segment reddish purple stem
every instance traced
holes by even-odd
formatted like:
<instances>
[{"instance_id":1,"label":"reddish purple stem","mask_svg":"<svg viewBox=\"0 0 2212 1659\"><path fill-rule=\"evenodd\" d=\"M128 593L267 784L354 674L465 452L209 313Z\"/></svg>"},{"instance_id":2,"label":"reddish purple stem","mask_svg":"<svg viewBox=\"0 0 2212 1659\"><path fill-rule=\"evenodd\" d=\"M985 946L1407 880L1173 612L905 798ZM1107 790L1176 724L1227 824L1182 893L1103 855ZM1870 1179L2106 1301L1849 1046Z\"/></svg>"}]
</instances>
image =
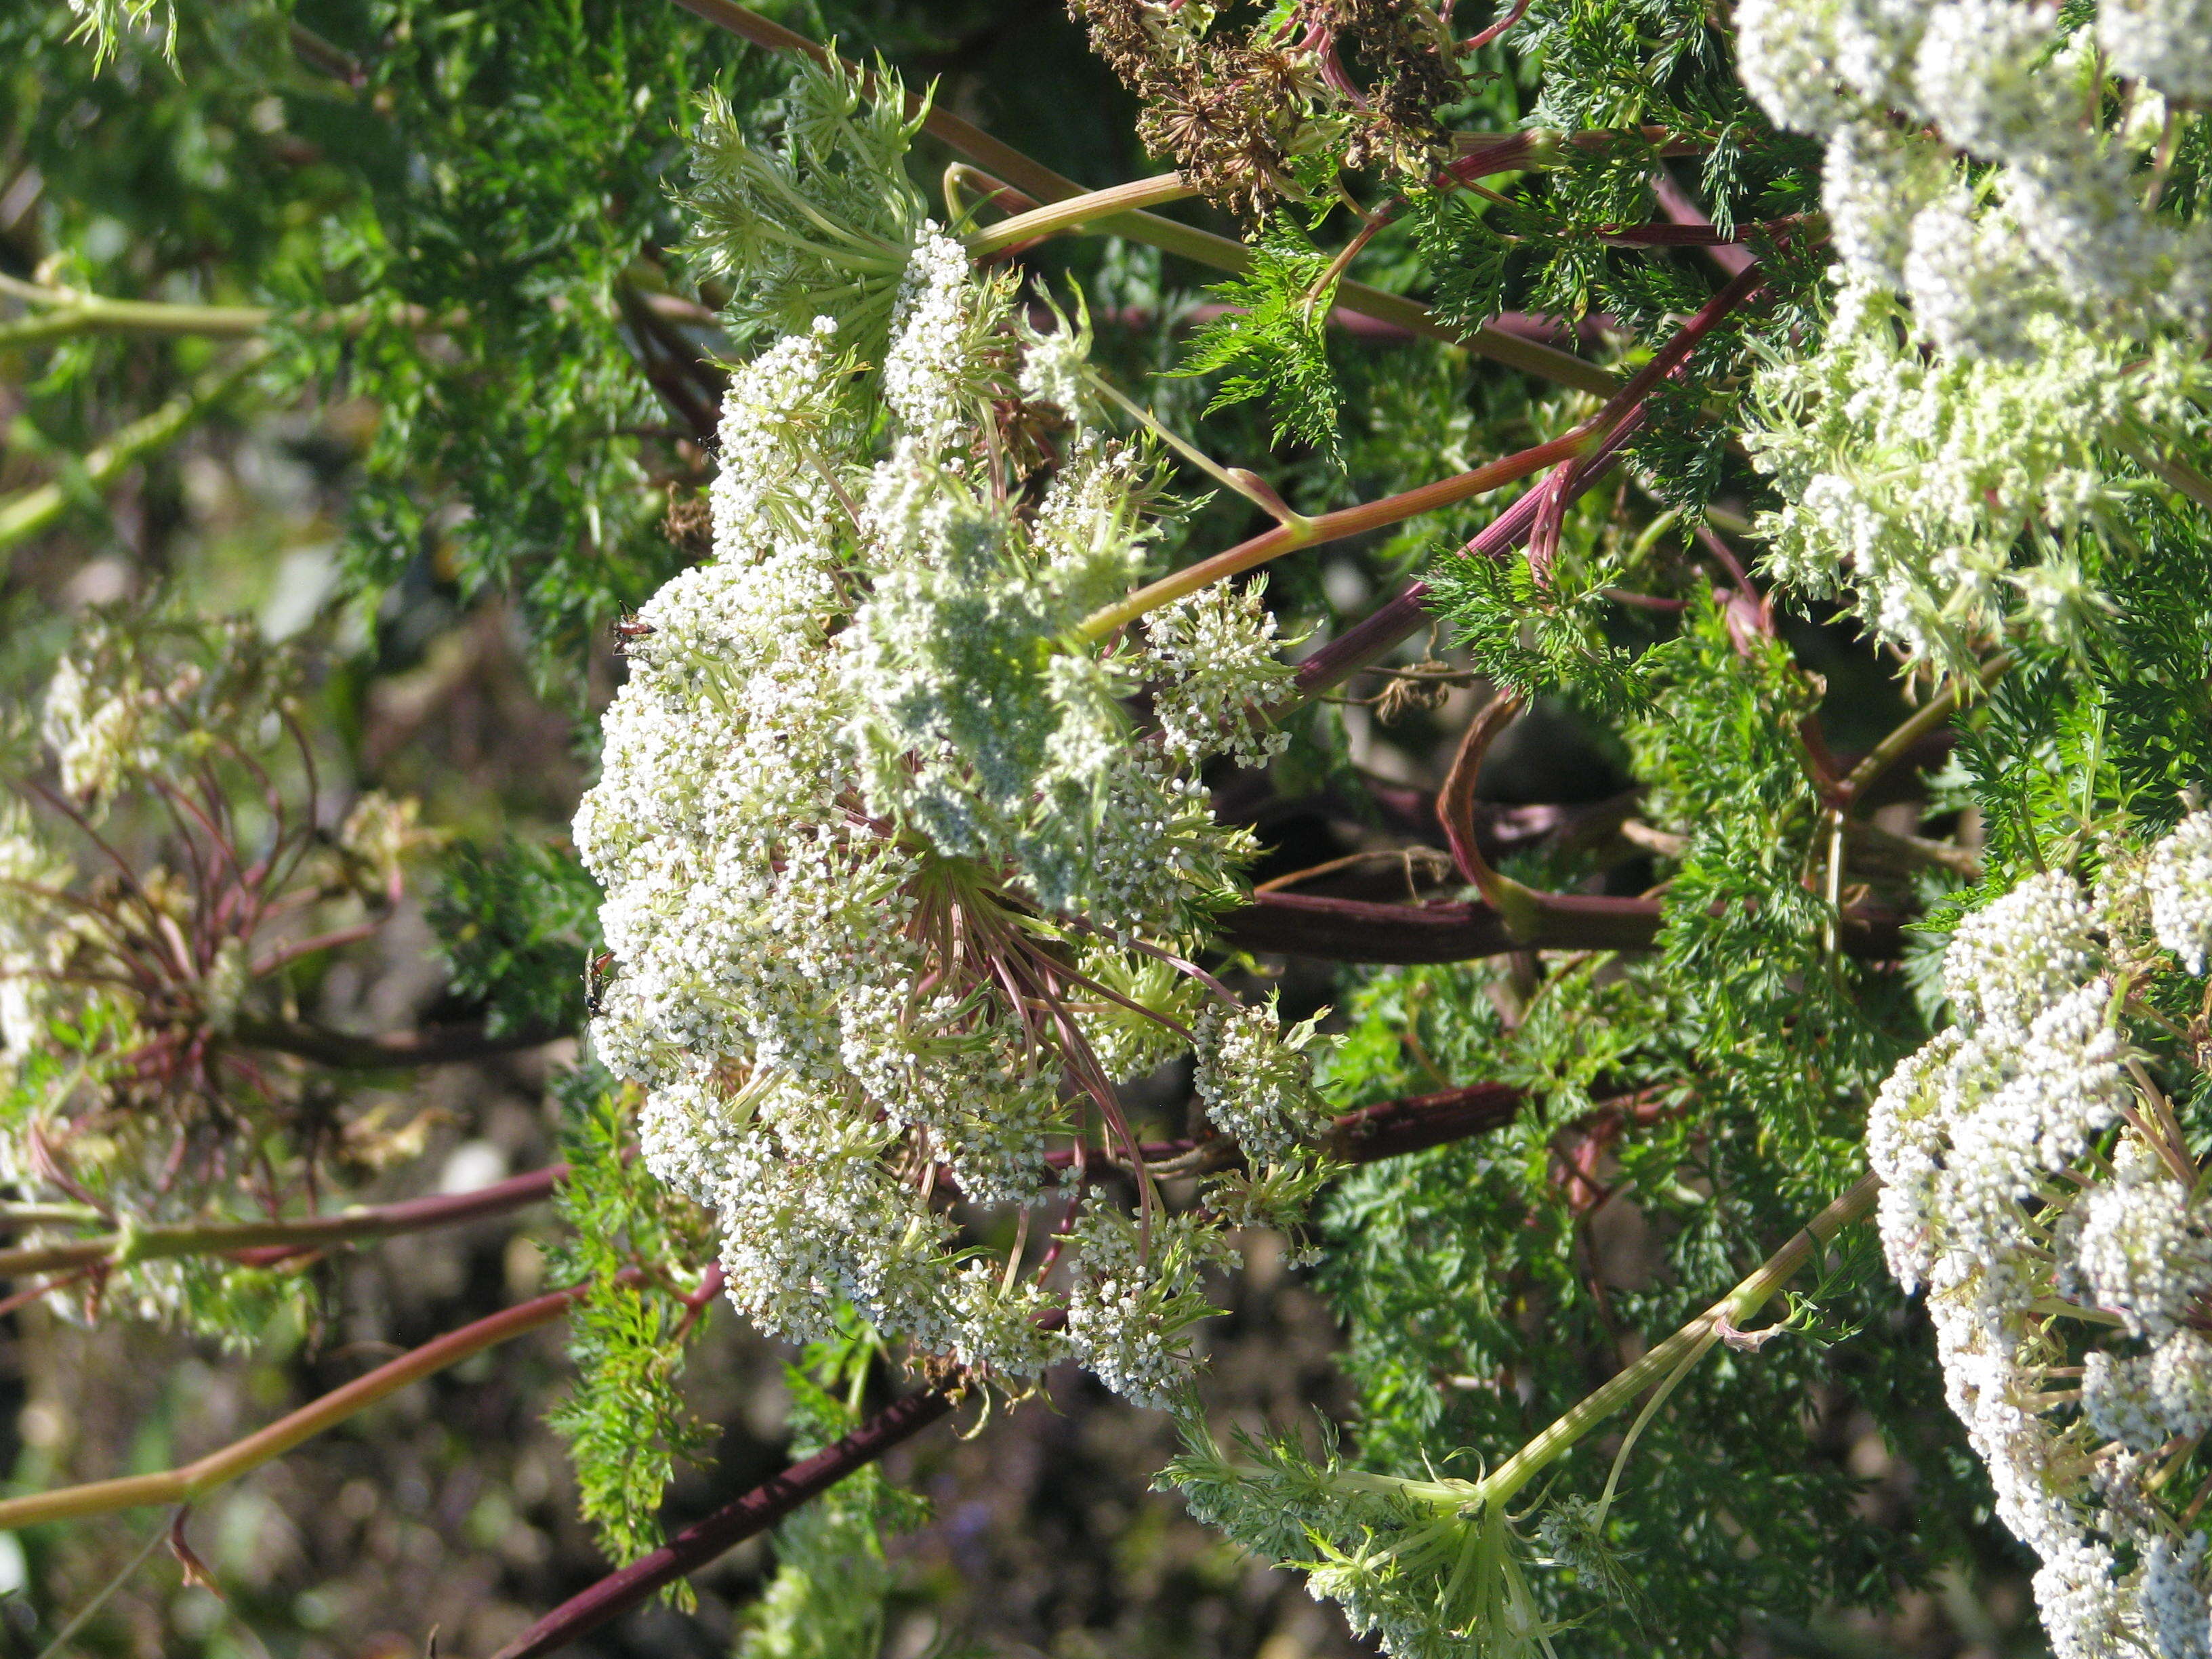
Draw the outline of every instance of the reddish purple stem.
<instances>
[{"instance_id":1,"label":"reddish purple stem","mask_svg":"<svg viewBox=\"0 0 2212 1659\"><path fill-rule=\"evenodd\" d=\"M1263 893L1246 908L1226 914L1220 925L1223 940L1237 948L1346 962L1389 964L1447 963L1503 954L1517 950L1636 950L1653 947L1661 923L1659 902L1651 899L1577 895L1546 895L1542 926L1516 939L1497 911L1480 902L1399 904L1292 893ZM1893 960L1903 952L1899 920L1885 913L1846 909L1842 915L1842 943L1848 954L1871 960Z\"/></svg>"},{"instance_id":2,"label":"reddish purple stem","mask_svg":"<svg viewBox=\"0 0 2212 1659\"><path fill-rule=\"evenodd\" d=\"M554 1609L496 1654L494 1659L532 1659L556 1652L647 1601L654 1592L707 1565L737 1544L769 1528L807 1501L949 1413L954 1402L949 1393L927 1389L908 1395L879 1412L850 1433L672 1536L666 1544L600 1581Z\"/></svg>"},{"instance_id":3,"label":"reddish purple stem","mask_svg":"<svg viewBox=\"0 0 2212 1659\"><path fill-rule=\"evenodd\" d=\"M1526 493L1467 544L1462 557L1501 559L1522 546L1540 525L1547 507L1558 512L1608 476L1620 449L1640 424L1649 398L1661 381L1674 374L1726 316L1754 297L1762 284L1755 267L1745 270L1709 301L1609 401L1591 424L1603 434L1556 493L1537 489ZM1332 689L1431 620L1425 605L1429 586L1417 580L1341 637L1323 647L1298 665L1297 695L1306 698Z\"/></svg>"}]
</instances>

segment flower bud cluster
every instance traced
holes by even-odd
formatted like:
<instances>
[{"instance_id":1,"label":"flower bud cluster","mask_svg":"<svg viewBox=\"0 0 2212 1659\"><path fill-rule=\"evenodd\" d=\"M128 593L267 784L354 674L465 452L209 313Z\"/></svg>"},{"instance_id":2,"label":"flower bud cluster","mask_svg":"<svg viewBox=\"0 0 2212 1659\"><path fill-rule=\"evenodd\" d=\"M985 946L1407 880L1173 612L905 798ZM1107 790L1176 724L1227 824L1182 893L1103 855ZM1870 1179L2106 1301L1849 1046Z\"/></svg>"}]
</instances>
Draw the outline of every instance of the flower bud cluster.
<instances>
[{"instance_id":1,"label":"flower bud cluster","mask_svg":"<svg viewBox=\"0 0 2212 1659\"><path fill-rule=\"evenodd\" d=\"M1197 771L1215 756L1264 757L1286 681L1267 615L1250 594L1207 597L1143 636L1095 646L1076 625L1139 574L1153 465L1064 406L1075 434L1041 490L999 422L1026 392L1079 401L1081 341L1025 328L1006 280L976 274L957 242L927 223L917 231L872 368L857 360L845 315L826 311L733 371L723 410L712 561L671 580L629 626L631 674L605 717L604 774L576 817L579 850L607 892L601 919L612 961L592 1032L602 1060L644 1088L641 1152L656 1176L720 1213L730 1296L762 1328L793 1339L824 1334L844 1302L889 1334L1012 1382L1071 1356L1135 1400L1164 1401L1190 1365L1180 1334L1206 1310L1198 1284L1220 1255L1219 1220L1169 1215L1140 1170L1133 1212L1084 1179L1087 1162L1141 1163L1116 1087L1196 1047L1207 1112L1261 1158L1290 1158L1318 1126L1303 1032L1242 1006L1186 959L1251 851L1248 835L1214 823ZM1016 1206L1018 1242L995 1252L964 1237L956 1204ZM752 176L725 134L714 147L721 177ZM1147 730L1126 703L1147 687L1160 714Z\"/></svg>"},{"instance_id":2,"label":"flower bud cluster","mask_svg":"<svg viewBox=\"0 0 2212 1659\"><path fill-rule=\"evenodd\" d=\"M2138 1647L2167 1659L2201 1659L2212 1650L2201 1533L2183 1521L2162 1475L2212 1424L2212 1218L2178 1125L2118 1027L2130 976L2212 929L2212 885L2190 867L2212 835L2212 816L2198 813L2136 861L2116 854L2093 892L2062 872L2039 874L1964 921L1945 956L1944 987L1958 1021L1899 1065L1869 1114L1869 1155L1884 1182L1879 1214L1885 1254L1901 1284L1925 1291L1952 1406L1990 1473L2001 1519L2042 1558L2034 1592L2057 1659L2085 1659ZM2146 885L2162 908L2154 938L2137 889Z\"/></svg>"}]
</instances>

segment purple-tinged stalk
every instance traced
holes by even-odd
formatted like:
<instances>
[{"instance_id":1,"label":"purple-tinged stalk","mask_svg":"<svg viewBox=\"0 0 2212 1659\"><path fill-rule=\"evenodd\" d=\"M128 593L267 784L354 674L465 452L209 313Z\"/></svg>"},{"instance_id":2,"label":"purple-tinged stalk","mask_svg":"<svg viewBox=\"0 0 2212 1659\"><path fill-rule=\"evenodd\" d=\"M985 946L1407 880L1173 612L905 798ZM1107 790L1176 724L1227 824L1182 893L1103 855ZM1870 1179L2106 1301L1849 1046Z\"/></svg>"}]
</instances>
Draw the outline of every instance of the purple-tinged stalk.
<instances>
[{"instance_id":1,"label":"purple-tinged stalk","mask_svg":"<svg viewBox=\"0 0 2212 1659\"><path fill-rule=\"evenodd\" d=\"M1608 476L1621 450L1642 422L1650 397L1662 380L1675 374L1727 316L1751 301L1762 286L1754 266L1731 281L1678 331L1577 434L1589 448L1566 462L1556 482L1521 498L1466 544L1462 557L1499 560L1528 544L1542 526ZM1296 690L1302 698L1316 696L1337 687L1431 620L1425 604L1430 586L1418 579L1343 635L1320 648L1298 665Z\"/></svg>"},{"instance_id":2,"label":"purple-tinged stalk","mask_svg":"<svg viewBox=\"0 0 2212 1659\"><path fill-rule=\"evenodd\" d=\"M268 1267L331 1245L450 1226L495 1215L545 1200L568 1172L566 1164L556 1164L465 1193L433 1195L380 1205L357 1206L335 1214L248 1223L133 1226L101 1237L0 1251L0 1276L21 1276L63 1269L112 1270L140 1261L190 1255L227 1255L246 1267Z\"/></svg>"},{"instance_id":3,"label":"purple-tinged stalk","mask_svg":"<svg viewBox=\"0 0 2212 1659\"><path fill-rule=\"evenodd\" d=\"M951 1413L957 1398L951 1389L940 1387L915 1391L878 1412L851 1432L674 1534L666 1543L561 1604L498 1651L494 1659L535 1659L560 1650L642 1603L655 1592L698 1570L745 1540L766 1531L804 1504Z\"/></svg>"}]
</instances>

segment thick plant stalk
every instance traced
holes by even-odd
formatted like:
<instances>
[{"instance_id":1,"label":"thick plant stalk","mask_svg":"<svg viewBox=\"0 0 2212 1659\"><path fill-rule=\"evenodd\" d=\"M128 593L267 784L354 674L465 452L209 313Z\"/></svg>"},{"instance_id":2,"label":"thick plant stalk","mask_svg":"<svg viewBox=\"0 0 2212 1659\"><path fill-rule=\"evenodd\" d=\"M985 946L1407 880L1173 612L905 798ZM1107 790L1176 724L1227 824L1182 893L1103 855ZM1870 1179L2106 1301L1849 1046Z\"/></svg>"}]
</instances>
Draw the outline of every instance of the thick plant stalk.
<instances>
[{"instance_id":1,"label":"thick plant stalk","mask_svg":"<svg viewBox=\"0 0 2212 1659\"><path fill-rule=\"evenodd\" d=\"M661 1588L702 1567L738 1543L770 1528L807 1501L951 1413L955 1401L951 1392L926 1389L902 1398L834 1443L789 1467L747 1493L676 1534L666 1544L562 1603L496 1653L494 1659L532 1659L554 1653L640 1604Z\"/></svg>"},{"instance_id":2,"label":"thick plant stalk","mask_svg":"<svg viewBox=\"0 0 2212 1659\"><path fill-rule=\"evenodd\" d=\"M1349 1165L1364 1164L1409 1154L1489 1132L1511 1121L1528 1103L1523 1091L1508 1084L1482 1083L1390 1100L1337 1115L1318 1141L1329 1161ZM1138 1148L1152 1174L1187 1176L1231 1167L1239 1156L1233 1140L1219 1138L1142 1143ZM1048 1152L1045 1162L1058 1170L1082 1167L1089 1178L1101 1178L1117 1169L1115 1152L1102 1146Z\"/></svg>"},{"instance_id":3,"label":"thick plant stalk","mask_svg":"<svg viewBox=\"0 0 2212 1659\"><path fill-rule=\"evenodd\" d=\"M388 1362L244 1438L184 1466L156 1473L103 1480L0 1501L0 1531L148 1505L189 1503L248 1473L372 1406L392 1393L483 1351L562 1319L587 1291L582 1287L552 1292L472 1322Z\"/></svg>"},{"instance_id":4,"label":"thick plant stalk","mask_svg":"<svg viewBox=\"0 0 2212 1659\"><path fill-rule=\"evenodd\" d=\"M525 1206L547 1199L568 1171L566 1164L556 1164L465 1193L430 1196L350 1209L336 1214L263 1222L131 1227L100 1237L0 1252L0 1275L18 1276L75 1267L118 1268L142 1261L193 1255L247 1254L247 1265L258 1265L331 1244L451 1225Z\"/></svg>"},{"instance_id":5,"label":"thick plant stalk","mask_svg":"<svg viewBox=\"0 0 2212 1659\"><path fill-rule=\"evenodd\" d=\"M246 1437L179 1468L65 1488L0 1502L0 1530L155 1504L189 1502L347 1419L399 1388L563 1316L586 1289L556 1291L471 1323L385 1364ZM1336 1119L1329 1138L1333 1157L1363 1164L1405 1154L1487 1131L1511 1120L1525 1103L1521 1091L1505 1085L1482 1084L1358 1109ZM469 1194L417 1199L293 1224L279 1254L336 1240L446 1224L509 1209L546 1197L568 1170L557 1164ZM682 1561L603 1616L609 1619L754 1532L951 1409L948 1395L924 1392L890 1409L921 1413L892 1437L855 1440L868 1426L837 1443L873 1450L811 1483L763 1520L709 1549L708 1545L746 1504L816 1465L812 1458L671 1540L668 1550L683 1549ZM198 1230L222 1236L199 1247L211 1251L242 1243L245 1232L270 1233L272 1228ZM660 1558L658 1552L624 1571L635 1576ZM83 1242L112 1251L114 1238Z\"/></svg>"},{"instance_id":6,"label":"thick plant stalk","mask_svg":"<svg viewBox=\"0 0 2212 1659\"><path fill-rule=\"evenodd\" d=\"M1506 916L1486 903L1453 902L1405 904L1291 893L1263 893L1219 920L1220 938L1236 948L1358 963L1406 965L1466 961L1523 950L1638 950L1654 947L1662 919L1658 900L1565 894L1546 894L1540 918L1517 933ZM1840 942L1846 953L1873 961L1893 961L1903 953L1903 932L1897 919L1886 914L1846 908L1840 917Z\"/></svg>"},{"instance_id":7,"label":"thick plant stalk","mask_svg":"<svg viewBox=\"0 0 2212 1659\"><path fill-rule=\"evenodd\" d=\"M374 1036L352 1036L301 1022L240 1018L229 1029L228 1038L238 1045L287 1054L337 1069L380 1070L470 1061L543 1046L567 1033L544 1030L517 1031L494 1038L477 1025L434 1027Z\"/></svg>"},{"instance_id":8,"label":"thick plant stalk","mask_svg":"<svg viewBox=\"0 0 2212 1659\"><path fill-rule=\"evenodd\" d=\"M1457 902L1407 904L1292 893L1267 893L1220 917L1222 941L1237 949L1305 956L1340 962L1405 965L1466 961L1523 950L1639 950L1653 945L1662 921L1657 900L1559 896L1557 908L1535 931L1518 938L1500 913L1486 903Z\"/></svg>"},{"instance_id":9,"label":"thick plant stalk","mask_svg":"<svg viewBox=\"0 0 2212 1659\"><path fill-rule=\"evenodd\" d=\"M1589 434L1579 430L1455 476L1382 499L1311 518L1281 524L1227 550L1177 570L1085 618L1079 629L1086 639L1100 640L1140 617L1206 586L1291 552L1347 538L1448 507L1574 458L1589 441Z\"/></svg>"},{"instance_id":10,"label":"thick plant stalk","mask_svg":"<svg viewBox=\"0 0 2212 1659\"><path fill-rule=\"evenodd\" d=\"M181 337L239 337L258 335L266 327L272 314L266 307L210 306L112 300L91 294L75 297L34 314L0 325L0 350L97 333Z\"/></svg>"},{"instance_id":11,"label":"thick plant stalk","mask_svg":"<svg viewBox=\"0 0 2212 1659\"><path fill-rule=\"evenodd\" d=\"M1179 173L1170 173L1090 191L1016 215L968 236L964 245L971 258L981 260L1030 241L1065 231L1084 228L1102 218L1190 198L1197 193Z\"/></svg>"},{"instance_id":12,"label":"thick plant stalk","mask_svg":"<svg viewBox=\"0 0 2212 1659\"><path fill-rule=\"evenodd\" d=\"M2008 670L2014 659L2010 652L1999 653L1983 666L1978 677L1952 679L1931 695L1924 704L1877 744L1833 789L1832 805L1838 812L1849 811L1883 775L1926 736L1938 728L1954 714L1973 689L1987 690Z\"/></svg>"},{"instance_id":13,"label":"thick plant stalk","mask_svg":"<svg viewBox=\"0 0 2212 1659\"><path fill-rule=\"evenodd\" d=\"M1338 1116L1322 1143L1329 1157L1347 1164L1362 1164L1411 1154L1500 1128L1516 1119L1527 1103L1522 1091L1507 1084L1483 1083L1422 1096L1391 1100Z\"/></svg>"},{"instance_id":14,"label":"thick plant stalk","mask_svg":"<svg viewBox=\"0 0 2212 1659\"><path fill-rule=\"evenodd\" d=\"M1462 335L1444 327L1419 303L1349 280L1339 286L1336 307L1401 326L1417 335L1462 346L1480 356L1567 386L1605 395L1618 388L1619 380L1606 370L1566 353L1485 326ZM926 131L984 170L1047 205L1086 196L1085 188L955 115L932 106L923 118ZM1250 269L1250 253L1241 243L1146 212L1133 210L1098 220L1087 228L1134 240L1217 269L1240 275ZM827 68L831 55L816 43L730 0L675 0L678 3L708 22L769 49L804 56ZM922 100L908 94L908 113L922 112ZM846 65L866 83L870 78L855 65Z\"/></svg>"}]
</instances>

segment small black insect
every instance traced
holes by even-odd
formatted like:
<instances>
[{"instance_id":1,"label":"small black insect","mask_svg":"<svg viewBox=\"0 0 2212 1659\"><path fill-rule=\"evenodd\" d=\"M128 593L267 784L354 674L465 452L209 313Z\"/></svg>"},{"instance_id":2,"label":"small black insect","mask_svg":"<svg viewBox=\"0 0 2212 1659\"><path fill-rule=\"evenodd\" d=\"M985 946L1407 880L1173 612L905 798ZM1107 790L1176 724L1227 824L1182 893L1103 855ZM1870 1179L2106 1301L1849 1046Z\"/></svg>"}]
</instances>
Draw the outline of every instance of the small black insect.
<instances>
[{"instance_id":1,"label":"small black insect","mask_svg":"<svg viewBox=\"0 0 2212 1659\"><path fill-rule=\"evenodd\" d=\"M613 953L610 951L593 957L587 953L584 975L586 1012L589 1016L597 1018L601 1007L601 976L607 967L613 960Z\"/></svg>"}]
</instances>

